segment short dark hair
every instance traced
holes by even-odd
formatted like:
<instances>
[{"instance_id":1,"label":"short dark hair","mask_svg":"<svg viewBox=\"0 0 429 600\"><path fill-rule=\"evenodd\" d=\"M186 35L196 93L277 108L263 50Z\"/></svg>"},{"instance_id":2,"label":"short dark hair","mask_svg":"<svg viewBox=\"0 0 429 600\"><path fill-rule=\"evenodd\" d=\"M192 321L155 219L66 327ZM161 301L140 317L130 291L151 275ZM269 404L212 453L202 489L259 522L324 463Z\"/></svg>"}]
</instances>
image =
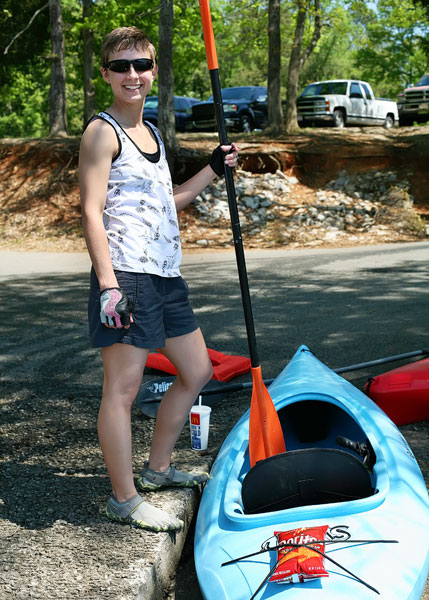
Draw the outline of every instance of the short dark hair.
<instances>
[{"instance_id":1,"label":"short dark hair","mask_svg":"<svg viewBox=\"0 0 429 600\"><path fill-rule=\"evenodd\" d=\"M106 68L111 54L116 51L129 49L140 48L144 51L149 50L154 61L156 64L156 51L154 45L146 34L136 27L133 26L129 27L123 27L117 28L106 35L103 41L101 51L101 65Z\"/></svg>"}]
</instances>

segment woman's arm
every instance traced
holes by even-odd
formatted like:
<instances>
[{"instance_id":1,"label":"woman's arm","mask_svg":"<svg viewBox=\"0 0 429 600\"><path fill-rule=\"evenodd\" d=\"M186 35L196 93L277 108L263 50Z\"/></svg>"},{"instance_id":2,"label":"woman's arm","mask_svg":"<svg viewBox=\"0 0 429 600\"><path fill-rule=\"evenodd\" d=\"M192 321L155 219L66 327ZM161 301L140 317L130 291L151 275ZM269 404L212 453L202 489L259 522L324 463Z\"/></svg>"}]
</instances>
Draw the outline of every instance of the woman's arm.
<instances>
[{"instance_id":1,"label":"woman's arm","mask_svg":"<svg viewBox=\"0 0 429 600\"><path fill-rule=\"evenodd\" d=\"M110 125L101 120L94 120L87 128L82 136L79 159L79 176L83 230L87 246L100 286L101 290L118 286L111 262L106 234L103 222L103 211L106 203L107 189L112 159L118 148L115 132Z\"/></svg>"},{"instance_id":2,"label":"woman's arm","mask_svg":"<svg viewBox=\"0 0 429 600\"><path fill-rule=\"evenodd\" d=\"M218 176L211 166L208 165L191 178L181 185L177 186L174 190L174 198L177 210L180 211L192 202L198 194L199 194ZM238 153L238 146L234 143L230 145L221 147L224 152L233 151L225 155L225 164L231 167L235 167L237 163Z\"/></svg>"}]
</instances>

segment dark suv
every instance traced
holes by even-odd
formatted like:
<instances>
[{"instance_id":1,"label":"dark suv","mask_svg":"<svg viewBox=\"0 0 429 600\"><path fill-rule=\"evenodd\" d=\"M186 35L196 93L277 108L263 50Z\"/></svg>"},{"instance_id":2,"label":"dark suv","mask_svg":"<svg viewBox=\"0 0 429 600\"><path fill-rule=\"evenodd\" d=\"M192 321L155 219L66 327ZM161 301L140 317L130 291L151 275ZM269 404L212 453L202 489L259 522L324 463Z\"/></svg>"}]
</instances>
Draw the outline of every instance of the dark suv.
<instances>
[{"instance_id":1,"label":"dark suv","mask_svg":"<svg viewBox=\"0 0 429 600\"><path fill-rule=\"evenodd\" d=\"M243 86L222 89L222 97L226 126L237 131L249 132L255 129L263 129L267 124L267 88L262 86ZM187 130L193 130L212 131L216 130L216 124L213 97L211 96L207 101L198 103L192 106L192 116L187 124Z\"/></svg>"},{"instance_id":2,"label":"dark suv","mask_svg":"<svg viewBox=\"0 0 429 600\"><path fill-rule=\"evenodd\" d=\"M200 100L190 97L174 96L175 125L177 131L185 131L187 122L191 114L191 108L194 103L198 103ZM158 125L158 96L148 96L145 101L144 110L144 120L150 121L152 123L156 126Z\"/></svg>"}]
</instances>

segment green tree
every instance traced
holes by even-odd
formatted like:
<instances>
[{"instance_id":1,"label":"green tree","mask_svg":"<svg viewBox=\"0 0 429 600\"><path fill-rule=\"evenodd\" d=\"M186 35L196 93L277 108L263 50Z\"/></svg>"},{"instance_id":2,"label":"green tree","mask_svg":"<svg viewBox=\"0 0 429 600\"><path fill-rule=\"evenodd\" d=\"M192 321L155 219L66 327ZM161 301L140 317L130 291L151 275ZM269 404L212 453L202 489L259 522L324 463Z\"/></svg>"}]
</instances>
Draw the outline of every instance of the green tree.
<instances>
[{"instance_id":1,"label":"green tree","mask_svg":"<svg viewBox=\"0 0 429 600\"><path fill-rule=\"evenodd\" d=\"M375 10L369 9L367 5L359 0L354 0L351 4L352 13L358 23L362 25L365 34L356 53L356 64L361 70L363 78L371 82L375 89L377 94L394 97L406 85L417 79L427 68L427 60L424 41L428 38L429 28L426 16L423 8L420 4L416 5L410 0L379 0Z\"/></svg>"},{"instance_id":2,"label":"green tree","mask_svg":"<svg viewBox=\"0 0 429 600\"><path fill-rule=\"evenodd\" d=\"M283 118L283 113L281 99L281 33L280 20L281 16L280 5L280 0L270 0L268 8L269 13L268 26L268 118L268 130L274 135L278 134L284 129Z\"/></svg>"},{"instance_id":3,"label":"green tree","mask_svg":"<svg viewBox=\"0 0 429 600\"><path fill-rule=\"evenodd\" d=\"M297 98L300 72L302 68L314 49L321 35L321 19L320 0L314 0L314 4L308 0L297 0L297 9L294 39L289 61L286 106L286 131L290 132L298 127L296 102ZM304 50L303 44L306 22L311 8L312 14L313 25L311 37Z\"/></svg>"},{"instance_id":4,"label":"green tree","mask_svg":"<svg viewBox=\"0 0 429 600\"><path fill-rule=\"evenodd\" d=\"M174 9L173 0L163 0L160 11L159 20L159 42L160 50L158 59L159 69L158 77L159 81L158 85L159 89L158 94L158 123L163 136L166 147L167 157L171 169L174 161L174 155L178 149L178 142L176 137L175 128L174 97L173 98L174 83L173 60L173 31Z\"/></svg>"},{"instance_id":5,"label":"green tree","mask_svg":"<svg viewBox=\"0 0 429 600\"><path fill-rule=\"evenodd\" d=\"M309 59L301 71L299 82L301 89L310 83L316 81L334 79L361 79L361 70L355 65L356 52L359 42L361 27L351 19L350 15L345 6L339 4L331 7L330 13L324 16L325 26L322 30L320 39Z\"/></svg>"},{"instance_id":6,"label":"green tree","mask_svg":"<svg viewBox=\"0 0 429 600\"><path fill-rule=\"evenodd\" d=\"M81 31L82 41L82 64L84 103L83 123L87 123L96 111L96 102L94 81L94 32L92 28L87 26L85 22L90 18L93 6L93 0L82 0L82 12L83 26Z\"/></svg>"},{"instance_id":7,"label":"green tree","mask_svg":"<svg viewBox=\"0 0 429 600\"><path fill-rule=\"evenodd\" d=\"M377 0L376 4L367 0L320 0L320 38L314 43L317 17L316 0L210 0L219 61L220 79L223 87L239 85L265 85L269 88L270 122L278 123L279 117L272 117L272 102L278 103L279 94L289 102L288 122L294 124L293 111L297 90L313 80L333 78L361 78L369 81L378 95L393 96L428 70L429 41L429 0ZM4 53L0 68L0 136L41 137L49 135L49 99L52 52L50 45L49 0L26 0L25 9L12 0L3 0L0 16L0 51ZM82 121L111 102L110 90L99 73L99 52L103 36L117 26L135 24L149 35L162 57L164 49L159 47L161 0L93 0L50 0L51 4L61 4L64 36L64 60L66 75L66 118L70 135L81 135ZM211 92L206 63L198 3L193 0L166 0L175 9L172 30L172 59L175 94L207 98ZM297 20L298 5L306 18ZM54 93L51 100L58 104L58 94ZM152 93L159 93L157 79ZM173 94L173 83L168 83L169 93ZM269 24L270 8L274 17Z\"/></svg>"},{"instance_id":8,"label":"green tree","mask_svg":"<svg viewBox=\"0 0 429 600\"><path fill-rule=\"evenodd\" d=\"M223 0L219 2L220 15L215 20L215 33L217 45L221 83L223 87L242 85L267 85L267 64L268 60L267 51L268 43L267 39L268 23L268 2L264 0Z\"/></svg>"},{"instance_id":9,"label":"green tree","mask_svg":"<svg viewBox=\"0 0 429 600\"><path fill-rule=\"evenodd\" d=\"M198 2L191 2L187 0L176 0L174 4L173 43L174 88L176 95L193 96L199 98L206 98L210 93L210 82L207 69L199 8ZM212 15L214 23L215 35L218 35L218 22L217 18L219 14L215 2L211 8Z\"/></svg>"},{"instance_id":10,"label":"green tree","mask_svg":"<svg viewBox=\"0 0 429 600\"><path fill-rule=\"evenodd\" d=\"M413 0L414 4L421 7L423 9L425 16L425 20L427 24L429 21L429 0ZM426 36L422 36L421 43L422 49L426 57L427 61L426 66L427 71L429 68L429 38Z\"/></svg>"},{"instance_id":11,"label":"green tree","mask_svg":"<svg viewBox=\"0 0 429 600\"><path fill-rule=\"evenodd\" d=\"M49 135L52 137L63 136L67 136L66 97L66 82L65 55L62 14L61 0L49 0L50 25L51 45L51 76L49 102L50 107L49 120Z\"/></svg>"},{"instance_id":12,"label":"green tree","mask_svg":"<svg viewBox=\"0 0 429 600\"><path fill-rule=\"evenodd\" d=\"M47 3L42 0L28 0L25 12L20 5L12 0L4 0L0 14L0 43L3 56L0 62L0 137L33 137L46 136L48 132L48 118L49 112L47 98L49 87L50 64L48 59L49 53L49 13L47 9Z\"/></svg>"}]
</instances>

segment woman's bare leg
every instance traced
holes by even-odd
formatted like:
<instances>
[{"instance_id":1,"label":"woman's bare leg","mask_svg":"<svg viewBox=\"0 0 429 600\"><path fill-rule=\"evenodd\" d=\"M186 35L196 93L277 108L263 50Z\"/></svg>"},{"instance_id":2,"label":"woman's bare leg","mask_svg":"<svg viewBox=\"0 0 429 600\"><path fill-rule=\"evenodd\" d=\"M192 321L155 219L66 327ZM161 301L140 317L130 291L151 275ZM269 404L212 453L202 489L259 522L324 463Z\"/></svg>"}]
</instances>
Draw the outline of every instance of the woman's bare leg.
<instances>
[{"instance_id":1,"label":"woman's bare leg","mask_svg":"<svg viewBox=\"0 0 429 600\"><path fill-rule=\"evenodd\" d=\"M184 524L178 519L144 501L135 488L132 465L131 408L140 386L144 367L149 351L124 344L115 344L102 350L104 370L103 396L99 411L98 426L99 439L112 486L113 495L109 500L106 512L108 517L113 520L130 523L136 526L156 531L179 530Z\"/></svg>"},{"instance_id":2,"label":"woman's bare leg","mask_svg":"<svg viewBox=\"0 0 429 600\"><path fill-rule=\"evenodd\" d=\"M129 499L137 494L133 478L132 457L131 420L131 408L139 390L145 365L149 351L126 344L118 343L102 349L104 372L103 394L98 417L98 431L99 439L104 458L111 482L113 493L117 500L121 502Z\"/></svg>"},{"instance_id":3,"label":"woman's bare leg","mask_svg":"<svg viewBox=\"0 0 429 600\"><path fill-rule=\"evenodd\" d=\"M166 346L159 350L173 363L178 372L177 378L164 395L159 408L154 432L149 460L149 468L156 471L165 471L169 466L173 449L187 419L190 409L202 387L212 378L212 366L201 330L198 329L188 334L166 340Z\"/></svg>"}]
</instances>

